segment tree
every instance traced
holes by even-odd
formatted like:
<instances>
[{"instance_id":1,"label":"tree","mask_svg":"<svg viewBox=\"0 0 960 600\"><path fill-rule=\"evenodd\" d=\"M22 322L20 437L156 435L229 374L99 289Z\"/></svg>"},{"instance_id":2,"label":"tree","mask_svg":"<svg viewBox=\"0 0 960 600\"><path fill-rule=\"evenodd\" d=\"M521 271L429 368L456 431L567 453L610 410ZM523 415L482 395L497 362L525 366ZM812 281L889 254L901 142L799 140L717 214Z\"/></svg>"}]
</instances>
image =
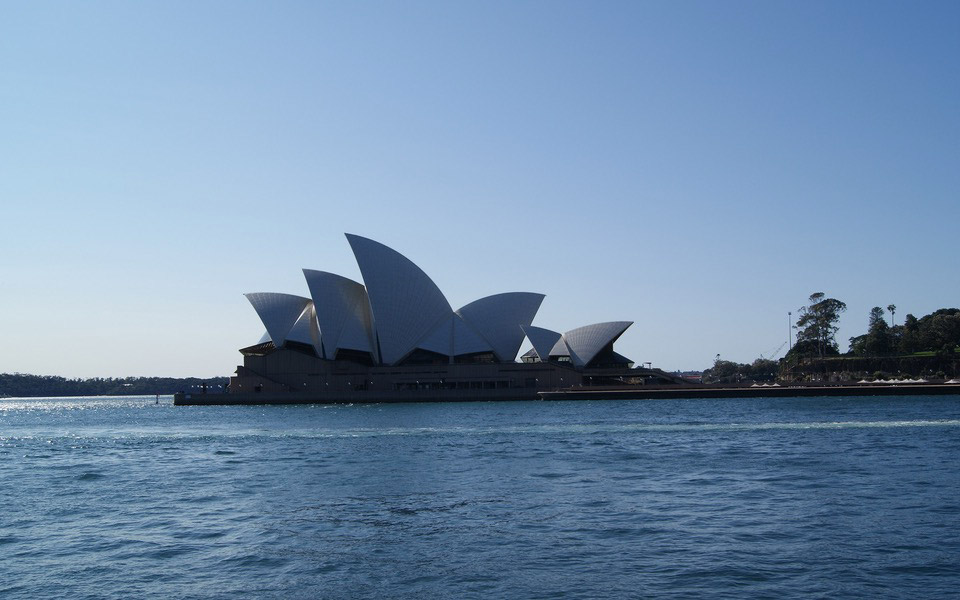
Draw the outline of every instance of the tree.
<instances>
[{"instance_id":1,"label":"tree","mask_svg":"<svg viewBox=\"0 0 960 600\"><path fill-rule=\"evenodd\" d=\"M864 350L867 355L881 355L889 353L891 348L889 327L884 319L884 312L882 308L878 307L873 307L870 312L868 330L864 342Z\"/></svg>"},{"instance_id":2,"label":"tree","mask_svg":"<svg viewBox=\"0 0 960 600\"><path fill-rule=\"evenodd\" d=\"M858 356L864 356L866 353L866 345L867 335L864 334L859 336L854 336L849 338L849 353Z\"/></svg>"},{"instance_id":3,"label":"tree","mask_svg":"<svg viewBox=\"0 0 960 600\"><path fill-rule=\"evenodd\" d=\"M834 336L839 328L835 325L839 320L839 314L846 310L846 304L834 298L827 298L823 292L817 292L808 297L809 305L801 308L799 312L800 316L796 324L798 330L795 350L799 353L813 350L821 358L829 354L835 355L840 353Z\"/></svg>"},{"instance_id":4,"label":"tree","mask_svg":"<svg viewBox=\"0 0 960 600\"><path fill-rule=\"evenodd\" d=\"M755 360L750 366L749 375L755 381L775 381L779 368L779 363L771 359L766 359L761 357Z\"/></svg>"},{"instance_id":5,"label":"tree","mask_svg":"<svg viewBox=\"0 0 960 600\"><path fill-rule=\"evenodd\" d=\"M924 349L937 351L947 346L953 347L960 344L960 310L954 308L950 309L940 309L924 317L920 321Z\"/></svg>"},{"instance_id":6,"label":"tree","mask_svg":"<svg viewBox=\"0 0 960 600\"><path fill-rule=\"evenodd\" d=\"M902 335L899 341L899 348L901 353L910 354L920 351L922 347L922 342L920 338L920 327L919 320L912 314L907 313L904 323L902 327Z\"/></svg>"},{"instance_id":7,"label":"tree","mask_svg":"<svg viewBox=\"0 0 960 600\"><path fill-rule=\"evenodd\" d=\"M737 362L722 360L718 354L715 360L713 367L704 371L704 381L708 380L714 382L731 382L736 381L740 366Z\"/></svg>"},{"instance_id":8,"label":"tree","mask_svg":"<svg viewBox=\"0 0 960 600\"><path fill-rule=\"evenodd\" d=\"M891 314L891 327L895 326L895 316L896 306L895 304L892 304L888 305L887 309Z\"/></svg>"},{"instance_id":9,"label":"tree","mask_svg":"<svg viewBox=\"0 0 960 600\"><path fill-rule=\"evenodd\" d=\"M722 360L718 354L712 367L703 371L703 380L707 383L740 383L752 381L775 381L779 367L779 363L773 360L761 358L756 359L752 364L745 364Z\"/></svg>"}]
</instances>

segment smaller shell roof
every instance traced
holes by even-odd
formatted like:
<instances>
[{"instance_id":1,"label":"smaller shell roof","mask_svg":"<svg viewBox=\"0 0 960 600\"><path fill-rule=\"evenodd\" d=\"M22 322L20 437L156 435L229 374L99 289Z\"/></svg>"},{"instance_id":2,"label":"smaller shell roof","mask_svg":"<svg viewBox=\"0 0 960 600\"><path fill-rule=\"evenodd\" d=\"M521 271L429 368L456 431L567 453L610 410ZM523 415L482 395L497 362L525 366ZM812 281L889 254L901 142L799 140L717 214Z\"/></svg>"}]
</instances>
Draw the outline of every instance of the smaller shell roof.
<instances>
[{"instance_id":1,"label":"smaller shell roof","mask_svg":"<svg viewBox=\"0 0 960 600\"><path fill-rule=\"evenodd\" d=\"M632 325L633 321L612 321L592 324L574 329L564 333L562 338L570 352L571 362L578 367L582 367L588 364L603 348L612 343L621 336L624 331Z\"/></svg>"},{"instance_id":2,"label":"smaller shell roof","mask_svg":"<svg viewBox=\"0 0 960 600\"><path fill-rule=\"evenodd\" d=\"M321 342L321 336L317 321L317 314L313 302L310 302L304 310L297 321L288 333L285 341L298 342L312 346L315 350L318 356L323 357L323 350Z\"/></svg>"},{"instance_id":3,"label":"smaller shell roof","mask_svg":"<svg viewBox=\"0 0 960 600\"><path fill-rule=\"evenodd\" d=\"M562 335L561 336L549 351L548 355L561 357L566 356L570 356L570 351L566 344L564 339Z\"/></svg>"},{"instance_id":4,"label":"smaller shell roof","mask_svg":"<svg viewBox=\"0 0 960 600\"><path fill-rule=\"evenodd\" d=\"M561 333L547 329L528 325L521 325L521 329L533 346L533 350L542 361L547 361L553 350L558 343L561 343Z\"/></svg>"},{"instance_id":5,"label":"smaller shell roof","mask_svg":"<svg viewBox=\"0 0 960 600\"><path fill-rule=\"evenodd\" d=\"M289 333L308 306L312 304L311 299L290 294L266 292L244 294L256 311L276 347L281 347L285 341Z\"/></svg>"},{"instance_id":6,"label":"smaller shell roof","mask_svg":"<svg viewBox=\"0 0 960 600\"><path fill-rule=\"evenodd\" d=\"M368 352L375 356L375 336L373 330L373 322L366 290L362 284L337 274L309 269L302 269L316 309L318 325L323 336L323 345L327 358L333 359L340 348Z\"/></svg>"},{"instance_id":7,"label":"smaller shell roof","mask_svg":"<svg viewBox=\"0 0 960 600\"><path fill-rule=\"evenodd\" d=\"M523 326L530 326L545 296L541 294L526 292L508 292L485 297L469 303L458 310L457 314L477 332L490 346L501 362L509 362L515 360L524 338Z\"/></svg>"}]
</instances>

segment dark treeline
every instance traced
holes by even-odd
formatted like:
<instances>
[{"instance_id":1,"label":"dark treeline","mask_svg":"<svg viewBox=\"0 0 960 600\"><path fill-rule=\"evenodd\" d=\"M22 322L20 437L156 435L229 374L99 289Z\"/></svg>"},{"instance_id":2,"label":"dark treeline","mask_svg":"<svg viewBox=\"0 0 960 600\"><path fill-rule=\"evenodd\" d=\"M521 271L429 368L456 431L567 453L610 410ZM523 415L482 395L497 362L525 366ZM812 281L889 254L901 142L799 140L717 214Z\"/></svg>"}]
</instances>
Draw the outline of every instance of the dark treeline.
<instances>
[{"instance_id":1,"label":"dark treeline","mask_svg":"<svg viewBox=\"0 0 960 600\"><path fill-rule=\"evenodd\" d=\"M226 377L212 378L184 378L148 377L69 379L58 376L48 376L13 373L15 374L1 373L0 378L0 397L90 396L107 395L146 395L159 394L166 395L181 391L197 390L205 383L211 392L222 391L230 380Z\"/></svg>"},{"instance_id":2,"label":"dark treeline","mask_svg":"<svg viewBox=\"0 0 960 600\"><path fill-rule=\"evenodd\" d=\"M759 358L750 364L738 363L731 361L723 360L718 356L711 368L705 370L702 375L704 383L732 383L755 382L775 382L779 371L779 362L771 359Z\"/></svg>"},{"instance_id":3,"label":"dark treeline","mask_svg":"<svg viewBox=\"0 0 960 600\"><path fill-rule=\"evenodd\" d=\"M960 308L942 308L919 318L907 313L902 324L895 324L896 306L891 303L885 310L877 305L868 313L867 333L849 338L849 350L842 354L836 349L836 343L832 336L827 338L826 351L818 356L812 346L789 353L781 368L781 378L793 380L832 380L910 378L944 379L960 375ZM888 324L886 317L888 311L890 319Z\"/></svg>"},{"instance_id":4,"label":"dark treeline","mask_svg":"<svg viewBox=\"0 0 960 600\"><path fill-rule=\"evenodd\" d=\"M890 324L887 323L884 309L878 306L872 308L869 314L866 333L849 338L849 351L843 356L874 357L897 355L902 356L926 353L952 355L960 344L960 308L942 308L920 318L907 314L902 325L895 324L896 306L891 304L886 307L890 314ZM841 355L835 335L840 314L846 310L846 304L833 298L827 298L822 292L809 296L810 304L799 309L799 318L795 325L797 341L787 356L792 357L824 357Z\"/></svg>"},{"instance_id":5,"label":"dark treeline","mask_svg":"<svg viewBox=\"0 0 960 600\"><path fill-rule=\"evenodd\" d=\"M913 314L907 314L902 325L888 325L884 317L884 309L875 306L870 312L867 333L850 338L850 349L848 353L855 356L874 356L907 355L928 352L951 355L960 343L960 308L943 308L918 319Z\"/></svg>"}]
</instances>

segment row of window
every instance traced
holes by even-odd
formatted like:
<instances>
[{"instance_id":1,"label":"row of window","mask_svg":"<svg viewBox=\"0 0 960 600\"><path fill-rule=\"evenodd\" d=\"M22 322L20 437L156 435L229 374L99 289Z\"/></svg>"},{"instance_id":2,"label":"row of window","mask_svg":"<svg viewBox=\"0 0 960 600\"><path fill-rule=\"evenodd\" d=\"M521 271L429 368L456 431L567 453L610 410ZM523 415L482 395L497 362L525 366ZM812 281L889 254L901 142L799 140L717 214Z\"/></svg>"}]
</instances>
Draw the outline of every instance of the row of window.
<instances>
[{"instance_id":1,"label":"row of window","mask_svg":"<svg viewBox=\"0 0 960 600\"><path fill-rule=\"evenodd\" d=\"M459 390L500 389L507 389L511 388L510 381L504 380L462 381L441 381L434 381L398 382L394 384L394 389L399 391L404 390Z\"/></svg>"}]
</instances>

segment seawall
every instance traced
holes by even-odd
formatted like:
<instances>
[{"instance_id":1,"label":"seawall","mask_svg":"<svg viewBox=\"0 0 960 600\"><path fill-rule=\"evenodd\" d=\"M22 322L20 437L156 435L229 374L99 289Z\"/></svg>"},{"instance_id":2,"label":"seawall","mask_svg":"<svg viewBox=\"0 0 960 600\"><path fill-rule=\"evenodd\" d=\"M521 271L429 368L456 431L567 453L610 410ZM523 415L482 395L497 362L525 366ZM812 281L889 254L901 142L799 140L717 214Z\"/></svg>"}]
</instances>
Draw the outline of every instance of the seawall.
<instances>
[{"instance_id":1,"label":"seawall","mask_svg":"<svg viewBox=\"0 0 960 600\"><path fill-rule=\"evenodd\" d=\"M669 388L644 388L640 387L600 389L596 388L572 388L561 390L540 392L539 396L545 400L624 399L735 398L798 397L845 397L923 395L960 395L960 385L956 384L945 385L937 384L892 384L878 385L850 384L848 385L810 385L763 387L746 387L680 386Z\"/></svg>"},{"instance_id":2,"label":"seawall","mask_svg":"<svg viewBox=\"0 0 960 600\"><path fill-rule=\"evenodd\" d=\"M919 395L960 395L960 384L929 384L875 385L854 384L850 385L823 385L755 387L674 386L652 387L581 387L539 392L525 389L477 390L409 390L382 392L365 391L352 393L319 395L293 392L265 393L190 394L180 393L174 394L174 404L179 406L194 405L251 405L390 403L555 400L646 399L720 398L802 397L844 397Z\"/></svg>"}]
</instances>

